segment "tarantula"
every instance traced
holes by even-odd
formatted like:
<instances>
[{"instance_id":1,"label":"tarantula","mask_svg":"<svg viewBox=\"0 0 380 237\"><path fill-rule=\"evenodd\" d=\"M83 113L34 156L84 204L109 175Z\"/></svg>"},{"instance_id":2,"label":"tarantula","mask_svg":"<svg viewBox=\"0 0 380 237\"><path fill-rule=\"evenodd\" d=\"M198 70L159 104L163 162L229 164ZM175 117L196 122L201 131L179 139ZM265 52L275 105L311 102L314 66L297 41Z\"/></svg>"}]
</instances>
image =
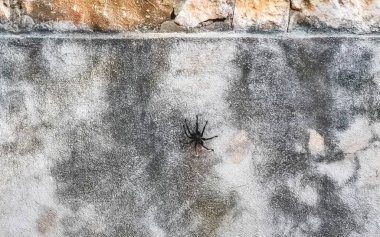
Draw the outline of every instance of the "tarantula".
<instances>
[{"instance_id":1,"label":"tarantula","mask_svg":"<svg viewBox=\"0 0 380 237\"><path fill-rule=\"evenodd\" d=\"M184 131L186 136L192 140L184 144L190 144L194 142L195 143L194 146L196 154L198 155L197 151L197 147L199 149L204 148L207 150L209 150L214 151L214 150L209 148L204 145L204 141L213 139L214 138L218 137L219 136L215 136L208 138L204 138L203 136L206 126L208 123L208 121L206 121L201 133L198 129L199 126L198 121L198 115L196 115L196 120L195 131L193 132L190 130L186 120L185 118L185 123L183 126Z\"/></svg>"}]
</instances>

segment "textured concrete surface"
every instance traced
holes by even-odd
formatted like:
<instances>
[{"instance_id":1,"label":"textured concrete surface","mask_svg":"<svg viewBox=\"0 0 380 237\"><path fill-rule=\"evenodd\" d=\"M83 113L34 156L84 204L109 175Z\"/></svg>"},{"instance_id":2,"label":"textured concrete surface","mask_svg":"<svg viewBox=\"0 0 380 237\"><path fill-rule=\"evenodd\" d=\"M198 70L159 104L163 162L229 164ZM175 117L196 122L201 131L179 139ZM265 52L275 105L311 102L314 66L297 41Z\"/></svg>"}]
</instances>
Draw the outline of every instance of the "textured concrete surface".
<instances>
[{"instance_id":1,"label":"textured concrete surface","mask_svg":"<svg viewBox=\"0 0 380 237\"><path fill-rule=\"evenodd\" d=\"M0 44L0 236L156 236L240 236L244 237L295 236L380 236L380 230L380 62L380 37L324 37L219 35L160 36L147 34L125 38L117 36L1 36ZM197 158L192 145L180 143L187 140L181 128L186 117L194 126L195 115L199 115L202 124L209 121L205 136L220 135L206 144L216 152L203 151Z\"/></svg>"}]
</instances>

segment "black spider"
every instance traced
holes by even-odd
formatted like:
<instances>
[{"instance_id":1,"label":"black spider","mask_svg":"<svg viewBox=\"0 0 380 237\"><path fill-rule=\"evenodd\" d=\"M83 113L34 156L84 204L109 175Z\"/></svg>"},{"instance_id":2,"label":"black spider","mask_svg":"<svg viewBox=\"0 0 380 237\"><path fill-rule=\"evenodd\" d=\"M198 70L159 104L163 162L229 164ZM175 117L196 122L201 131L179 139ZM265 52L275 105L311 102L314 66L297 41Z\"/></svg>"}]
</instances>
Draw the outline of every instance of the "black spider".
<instances>
[{"instance_id":1,"label":"black spider","mask_svg":"<svg viewBox=\"0 0 380 237\"><path fill-rule=\"evenodd\" d=\"M203 136L206 126L208 123L208 121L206 121L201 133L198 129L198 116L196 116L196 120L195 131L193 132L190 130L186 120L185 118L185 123L183 126L184 131L186 136L192 140L184 144L190 144L194 142L195 142L194 147L197 155L197 148L201 149L202 147L208 150L215 151L212 149L208 148L204 145L204 141L213 139L214 138L219 136L215 136L208 138L204 138Z\"/></svg>"}]
</instances>

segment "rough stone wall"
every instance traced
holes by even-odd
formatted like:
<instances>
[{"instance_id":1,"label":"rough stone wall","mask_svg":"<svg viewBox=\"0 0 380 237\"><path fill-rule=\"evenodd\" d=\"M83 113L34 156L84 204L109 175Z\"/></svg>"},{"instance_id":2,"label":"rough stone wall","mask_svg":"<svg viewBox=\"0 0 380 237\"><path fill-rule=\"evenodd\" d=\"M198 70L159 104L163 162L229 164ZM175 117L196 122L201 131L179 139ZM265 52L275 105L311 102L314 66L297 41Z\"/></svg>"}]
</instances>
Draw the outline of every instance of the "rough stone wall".
<instances>
[{"instance_id":1,"label":"rough stone wall","mask_svg":"<svg viewBox=\"0 0 380 237\"><path fill-rule=\"evenodd\" d=\"M113 236L187 236L250 237L293 236L375 237L380 235L380 37L239 37L150 37L146 36L132 39L110 37L1 37L0 42L0 188L0 236L108 237ZM205 136L220 136L205 143L215 152L202 151L197 158L193 146L180 143L187 140L182 129L185 117L194 128L195 115L199 115L202 126L208 120Z\"/></svg>"},{"instance_id":2,"label":"rough stone wall","mask_svg":"<svg viewBox=\"0 0 380 237\"><path fill-rule=\"evenodd\" d=\"M208 31L229 31L233 30L253 32L260 31L272 32L313 31L345 31L359 33L365 33L380 32L380 0L284 0L100 0L92 1L82 0L78 1L62 0L0 0L0 27L7 31L36 31L40 30L59 31L71 31L86 30L111 31L146 30L166 32L178 32L183 31L187 32Z\"/></svg>"},{"instance_id":3,"label":"rough stone wall","mask_svg":"<svg viewBox=\"0 0 380 237\"><path fill-rule=\"evenodd\" d=\"M217 237L304 237L374 237L380 234L380 38L374 34L380 32L380 0L74 0L0 0L0 237L126 237L178 237L182 236ZM215 152L203 150L197 155L182 129L186 118L192 131L197 114L202 127L208 120L205 136L219 136L204 143ZM230 33L178 34L157 34L157 32L193 32L226 31ZM315 36L307 35L316 32L369 34L365 37L350 34ZM136 34L99 34L90 32L129 32L145 32ZM248 32L283 33L291 32L295 34L239 34Z\"/></svg>"}]
</instances>

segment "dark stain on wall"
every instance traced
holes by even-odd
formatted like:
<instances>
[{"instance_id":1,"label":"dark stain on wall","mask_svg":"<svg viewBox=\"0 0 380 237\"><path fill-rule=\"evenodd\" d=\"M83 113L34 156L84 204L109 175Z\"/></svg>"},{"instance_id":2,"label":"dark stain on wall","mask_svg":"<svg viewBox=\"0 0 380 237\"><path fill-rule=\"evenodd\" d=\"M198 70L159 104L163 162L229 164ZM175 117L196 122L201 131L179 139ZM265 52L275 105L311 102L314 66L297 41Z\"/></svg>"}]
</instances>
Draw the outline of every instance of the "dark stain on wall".
<instances>
[{"instance_id":1,"label":"dark stain on wall","mask_svg":"<svg viewBox=\"0 0 380 237\"><path fill-rule=\"evenodd\" d=\"M66 233L70 236L149 236L149 229L145 226L142 220L148 211L149 203L152 199L150 188L154 189L151 185L162 175L165 158L162 151L164 141L155 134L157 126L148 110L147 103L158 79L157 72L161 71L165 57L163 48L159 48L160 44L156 45L143 41L136 40L127 45L101 42L95 42L95 46L100 48L107 47L105 51L109 60L106 66L109 87L107 90L108 108L105 114L95 122L78 124L68 135L72 149L70 159L59 163L53 170L53 175L57 177L58 182L64 184L58 191L62 201L77 200L69 206L74 207L78 201L93 204L100 216L107 216L106 229L100 234L92 233L89 227L84 226L81 230L74 230ZM98 137L110 140L113 146L108 148L100 146ZM95 57L90 60L95 64L100 63ZM67 216L66 225L74 223ZM70 225L65 227L70 230Z\"/></svg>"},{"instance_id":2,"label":"dark stain on wall","mask_svg":"<svg viewBox=\"0 0 380 237\"><path fill-rule=\"evenodd\" d=\"M290 232L279 234L279 236L291 236L300 231L310 236L346 236L352 232L362 232L362 226L351 209L340 197L340 187L330 177L317 175L313 169L315 162L332 162L344 159L344 155L337 145L336 132L346 129L356 114L375 118L378 112L378 88L374 83L371 73L372 57L370 50L363 47L358 49L354 40L348 40L315 38L311 40L301 41L293 39L273 41L270 48L265 43L255 40L239 44L236 63L241 69L241 77L233 80L227 99L237 124L248 131L251 137L267 149L269 158L267 163L258 169L265 181L275 185L275 189L270 203L274 211L274 221L280 220L278 213L282 212L284 217L291 220ZM294 179L301 174L303 182L312 185L317 191L318 202L316 206L310 206L300 201L286 184L287 179ZM326 155L314 157L307 150L309 128L314 129L325 138ZM352 96L351 102L343 107L338 107L338 101L348 98L339 98L338 90L344 91L344 96ZM318 227L309 227L308 215L321 221ZM305 151L296 151L293 144L300 144L305 147ZM362 105L372 105L363 109ZM239 95L243 99L238 102Z\"/></svg>"},{"instance_id":3,"label":"dark stain on wall","mask_svg":"<svg viewBox=\"0 0 380 237\"><path fill-rule=\"evenodd\" d=\"M193 236L209 236L217 229L224 216L236 205L234 196L225 196L217 193L205 183L212 173L213 162L194 157L192 148L181 147L180 141L184 135L181 128L184 118L177 108L168 108L163 104L152 102L152 94L158 91L157 84L161 81L160 74L167 70L167 51L171 42L155 40L131 40L128 45L116 43L94 42L96 47L106 47L106 53L109 60L106 68L108 76L107 100L108 108L99 120L79 123L67 133L66 138L71 150L71 155L67 160L61 161L51 170L58 183L58 195L61 202L69 206L74 211L74 216L66 216L64 222L67 236L153 236L149 226L153 221L163 230L173 236L189 233ZM79 229L74 226L79 221L77 212L87 204L93 204L99 216L106 216L106 229L99 233L94 232L86 225ZM201 225L193 229L192 224L195 217L200 215L202 219ZM103 139L112 141L112 147L105 148L99 142ZM96 67L97 61L94 56L90 59L92 67ZM170 157L174 150L181 157ZM161 107L163 111L156 113L157 109Z\"/></svg>"}]
</instances>

